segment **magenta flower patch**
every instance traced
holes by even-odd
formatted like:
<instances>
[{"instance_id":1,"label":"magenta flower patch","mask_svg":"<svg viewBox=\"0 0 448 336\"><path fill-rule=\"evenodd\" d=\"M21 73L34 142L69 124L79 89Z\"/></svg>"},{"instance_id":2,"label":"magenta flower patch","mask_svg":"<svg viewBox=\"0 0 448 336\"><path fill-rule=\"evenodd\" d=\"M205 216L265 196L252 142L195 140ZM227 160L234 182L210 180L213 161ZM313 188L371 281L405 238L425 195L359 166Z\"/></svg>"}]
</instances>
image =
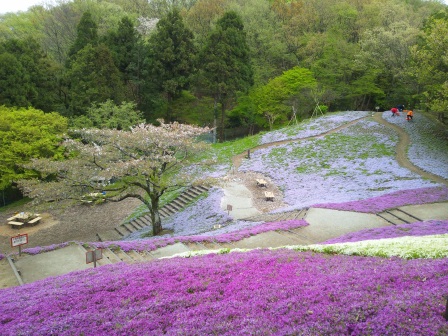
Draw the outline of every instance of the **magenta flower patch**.
<instances>
[{"instance_id":1,"label":"magenta flower patch","mask_svg":"<svg viewBox=\"0 0 448 336\"><path fill-rule=\"evenodd\" d=\"M448 199L448 187L431 187L429 188L424 188L398 191L392 193L363 200L340 203L327 203L314 205L313 207L349 211L353 211L367 213L378 213L388 209L409 205L432 203L447 201Z\"/></svg>"},{"instance_id":2,"label":"magenta flower patch","mask_svg":"<svg viewBox=\"0 0 448 336\"><path fill-rule=\"evenodd\" d=\"M122 263L78 272L0 291L0 335L108 335L353 335L447 335L448 323L442 315L445 308L448 278L448 259L431 260L421 259L411 260L322 255L307 252L255 250L251 252L186 258L176 258L129 265Z\"/></svg>"},{"instance_id":3,"label":"magenta flower patch","mask_svg":"<svg viewBox=\"0 0 448 336\"><path fill-rule=\"evenodd\" d=\"M127 241L99 242L90 244L98 248L102 248L114 246L120 247L124 251L134 250L141 251L152 251L152 250L179 242L187 243L190 242L214 242L227 243L241 240L245 238L265 232L279 230L286 230L309 225L305 220L286 220L288 221L270 222L262 224L245 229L223 234L215 235L180 236L165 238L152 238Z\"/></svg>"},{"instance_id":4,"label":"magenta flower patch","mask_svg":"<svg viewBox=\"0 0 448 336\"><path fill-rule=\"evenodd\" d=\"M323 244L329 244L351 242L355 242L365 240L370 240L411 236L422 236L442 234L448 234L448 220L430 220L432 221L419 222L376 228L363 230L347 234L340 237L325 241Z\"/></svg>"}]
</instances>

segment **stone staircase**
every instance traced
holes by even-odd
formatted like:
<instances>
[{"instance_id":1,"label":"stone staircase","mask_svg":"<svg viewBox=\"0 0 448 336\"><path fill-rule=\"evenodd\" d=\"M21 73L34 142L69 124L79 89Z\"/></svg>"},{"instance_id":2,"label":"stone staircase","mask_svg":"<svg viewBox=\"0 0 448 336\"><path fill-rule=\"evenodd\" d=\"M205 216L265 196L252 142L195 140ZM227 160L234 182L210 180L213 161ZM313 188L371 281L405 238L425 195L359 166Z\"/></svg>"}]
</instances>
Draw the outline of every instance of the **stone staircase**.
<instances>
[{"instance_id":1,"label":"stone staircase","mask_svg":"<svg viewBox=\"0 0 448 336\"><path fill-rule=\"evenodd\" d=\"M375 214L379 217L383 219L389 223L393 225L408 224L410 223L422 221L422 220L400 209L396 208L395 209L391 209Z\"/></svg>"},{"instance_id":2,"label":"stone staircase","mask_svg":"<svg viewBox=\"0 0 448 336\"><path fill-rule=\"evenodd\" d=\"M238 248L262 248L300 244L309 244L310 242L300 233L303 228L273 231L263 233L240 240L241 241L223 243L215 241L209 242L193 242L177 243L159 248L153 251L134 251L136 250L125 251L116 246L102 249L103 259L97 262L99 266L120 262L138 262L155 260L160 258L172 256L179 253L206 250L233 249ZM245 220L270 222L305 218L308 210L306 207L305 209L282 213L258 215ZM93 247L87 244L84 244L79 247L85 252L93 250ZM194 192L199 192L204 189L197 190ZM190 195L194 194L190 192Z\"/></svg>"},{"instance_id":3,"label":"stone staircase","mask_svg":"<svg viewBox=\"0 0 448 336\"><path fill-rule=\"evenodd\" d=\"M150 227L152 226L150 214L145 215L122 224L112 229L97 233L97 237L99 241L111 241L120 240L133 233L146 227ZM177 212L183 209L186 205L190 203L200 195L208 190L208 188L201 186L192 186L170 202L162 207L159 211L159 213L162 219L168 217Z\"/></svg>"}]
</instances>

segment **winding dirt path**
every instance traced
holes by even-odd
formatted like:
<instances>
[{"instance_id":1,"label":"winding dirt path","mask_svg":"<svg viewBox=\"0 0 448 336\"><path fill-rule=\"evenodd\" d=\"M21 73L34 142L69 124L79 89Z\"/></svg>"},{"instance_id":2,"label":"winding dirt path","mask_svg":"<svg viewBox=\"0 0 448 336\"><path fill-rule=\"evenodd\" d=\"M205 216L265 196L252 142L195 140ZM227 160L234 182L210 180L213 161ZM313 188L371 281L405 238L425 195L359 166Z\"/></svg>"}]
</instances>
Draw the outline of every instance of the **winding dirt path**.
<instances>
[{"instance_id":1,"label":"winding dirt path","mask_svg":"<svg viewBox=\"0 0 448 336\"><path fill-rule=\"evenodd\" d=\"M410 170L415 173L418 174L424 178L443 184L448 185L448 180L445 179L437 175L427 172L416 166L410 162L407 156L407 149L411 143L410 138L406 131L400 127L394 124L388 122L382 118L382 113L376 113L373 119L377 122L393 129L396 131L399 137L399 140L396 146L396 159L399 165Z\"/></svg>"},{"instance_id":2,"label":"winding dirt path","mask_svg":"<svg viewBox=\"0 0 448 336\"><path fill-rule=\"evenodd\" d=\"M352 121L325 132L312 136L296 139L289 139L272 142L259 145L249 149L251 153L257 150L274 146L277 146L293 142L306 140L316 138L322 137L339 131L340 130L350 126L358 122L363 119L368 118L368 116L365 116ZM237 171L240 166L243 158L245 158L247 154L247 151L244 152L237 155L235 155L232 159L233 166Z\"/></svg>"},{"instance_id":3,"label":"winding dirt path","mask_svg":"<svg viewBox=\"0 0 448 336\"><path fill-rule=\"evenodd\" d=\"M388 122L382 118L382 113L375 113L373 119L377 122L388 127L390 127L396 131L399 137L399 140L396 147L396 159L399 165L410 170L415 173L427 179L443 184L448 185L448 180L445 179L439 176L425 171L411 163L407 157L407 149L411 142L409 136L404 129L394 124ZM325 136L337 132L358 122L363 119L370 117L366 116L340 126L323 133L313 136L297 139L288 139L264 144L250 148L250 152L252 153L257 150L274 146L286 144L295 141L301 141ZM243 160L247 155L247 151L234 156L232 159L234 169L238 170Z\"/></svg>"}]
</instances>

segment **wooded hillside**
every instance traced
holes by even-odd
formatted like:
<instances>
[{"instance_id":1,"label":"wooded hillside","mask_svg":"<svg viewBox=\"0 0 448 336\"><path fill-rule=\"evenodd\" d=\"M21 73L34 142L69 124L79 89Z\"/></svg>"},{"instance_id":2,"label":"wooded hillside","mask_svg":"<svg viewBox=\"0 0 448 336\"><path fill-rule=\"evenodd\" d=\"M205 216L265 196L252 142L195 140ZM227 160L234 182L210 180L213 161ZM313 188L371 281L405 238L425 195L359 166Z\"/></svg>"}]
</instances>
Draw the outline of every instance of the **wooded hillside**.
<instances>
[{"instance_id":1,"label":"wooded hillside","mask_svg":"<svg viewBox=\"0 0 448 336\"><path fill-rule=\"evenodd\" d=\"M411 108L427 109L439 113L446 113L448 97L448 9L438 1L406 0L302 0L298 1L276 0L170 0L106 0L83 0L77 1L59 0L55 6L36 6L25 12L0 16L0 104L9 107L34 107L47 112L56 111L77 125L77 118L87 115L87 110L107 101L116 103L133 102L149 123L162 116L166 119L212 126L220 110L219 127L264 128L287 121L295 107L300 118L309 115L317 104L328 110L346 110L387 109L398 104ZM299 85L295 91L274 79L295 67L310 71L316 82L313 87ZM274 81L278 95L276 111L263 109L270 104L261 93ZM234 13L234 19L226 20L228 13Z\"/></svg>"}]
</instances>

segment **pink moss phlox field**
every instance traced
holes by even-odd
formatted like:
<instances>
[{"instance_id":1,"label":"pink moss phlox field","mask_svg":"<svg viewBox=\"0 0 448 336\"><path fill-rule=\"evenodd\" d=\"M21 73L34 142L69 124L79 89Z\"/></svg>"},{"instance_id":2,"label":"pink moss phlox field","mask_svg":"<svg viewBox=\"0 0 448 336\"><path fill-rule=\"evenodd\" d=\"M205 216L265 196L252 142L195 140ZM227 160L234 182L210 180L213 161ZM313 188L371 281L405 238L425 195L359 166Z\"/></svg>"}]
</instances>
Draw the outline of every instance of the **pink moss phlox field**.
<instances>
[{"instance_id":1,"label":"pink moss phlox field","mask_svg":"<svg viewBox=\"0 0 448 336\"><path fill-rule=\"evenodd\" d=\"M378 213L388 209L408 205L432 203L447 201L448 199L448 187L431 187L427 188L413 189L399 191L384 195L370 198L363 200L340 203L335 203L317 204L312 207L323 208L338 210L351 211L367 213Z\"/></svg>"},{"instance_id":2,"label":"pink moss phlox field","mask_svg":"<svg viewBox=\"0 0 448 336\"><path fill-rule=\"evenodd\" d=\"M49 335L108 335L352 335L447 335L448 324L442 315L445 309L448 277L448 259L421 259L409 260L337 255L322 255L310 252L254 250L246 253L214 254L192 258L176 258L145 263L129 264L121 263L78 272L0 291L0 332L2 336L30 335L34 336Z\"/></svg>"},{"instance_id":3,"label":"pink moss phlox field","mask_svg":"<svg viewBox=\"0 0 448 336\"><path fill-rule=\"evenodd\" d=\"M238 241L245 238L265 232L277 230L286 230L310 225L304 220L285 220L287 221L271 222L265 223L257 226L233 232L217 235L178 236L169 238L153 238L125 241L101 242L92 243L90 244L98 248L117 247L125 251L135 250L138 251L150 251L155 250L158 248L174 244L178 242L188 243L189 242L219 242L221 243Z\"/></svg>"},{"instance_id":4,"label":"pink moss phlox field","mask_svg":"<svg viewBox=\"0 0 448 336\"><path fill-rule=\"evenodd\" d=\"M325 241L323 244L329 244L351 242L355 242L365 240L371 240L409 236L420 236L444 234L448 234L448 220L430 220L432 221L417 222L392 226L369 229L362 230L357 232L350 233L336 238Z\"/></svg>"}]
</instances>

